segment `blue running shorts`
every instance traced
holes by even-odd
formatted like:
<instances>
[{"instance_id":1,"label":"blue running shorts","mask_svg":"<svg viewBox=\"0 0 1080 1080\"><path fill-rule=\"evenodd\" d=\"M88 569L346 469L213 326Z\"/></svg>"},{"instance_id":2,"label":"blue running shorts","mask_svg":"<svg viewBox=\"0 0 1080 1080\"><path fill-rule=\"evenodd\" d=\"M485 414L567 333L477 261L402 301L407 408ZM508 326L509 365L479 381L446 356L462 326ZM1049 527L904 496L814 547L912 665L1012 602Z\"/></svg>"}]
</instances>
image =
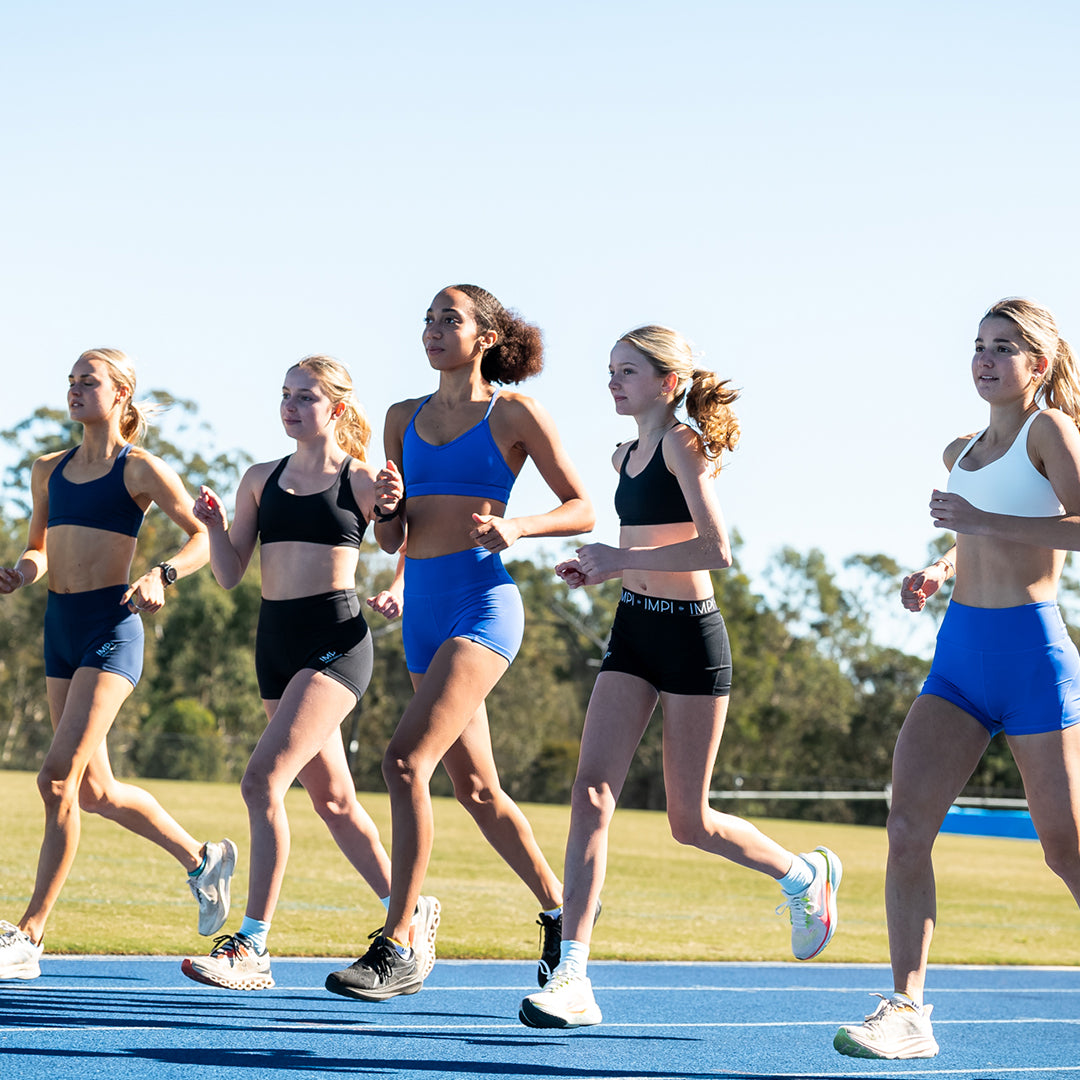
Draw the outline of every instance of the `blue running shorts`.
<instances>
[{"instance_id":1,"label":"blue running shorts","mask_svg":"<svg viewBox=\"0 0 1080 1080\"><path fill-rule=\"evenodd\" d=\"M438 648L446 641L458 637L479 643L512 662L521 644L524 628L524 608L518 589L497 554L479 547L428 559L405 558L403 640L408 670L415 674L425 674Z\"/></svg>"},{"instance_id":2,"label":"blue running shorts","mask_svg":"<svg viewBox=\"0 0 1080 1080\"><path fill-rule=\"evenodd\" d=\"M1026 735L1058 731L1080 721L1080 656L1067 631L1056 602L1044 602L1000 609L968 607L953 600L949 605L937 637L937 645L931 670L920 692L948 700L975 718L993 735L1003 730L1007 735Z\"/></svg>"},{"instance_id":3,"label":"blue running shorts","mask_svg":"<svg viewBox=\"0 0 1080 1080\"><path fill-rule=\"evenodd\" d=\"M48 592L44 626L44 656L46 677L71 679L78 668L86 667L119 674L136 686L142 673L144 632L141 618L120 601L130 586L122 584L76 593Z\"/></svg>"}]
</instances>

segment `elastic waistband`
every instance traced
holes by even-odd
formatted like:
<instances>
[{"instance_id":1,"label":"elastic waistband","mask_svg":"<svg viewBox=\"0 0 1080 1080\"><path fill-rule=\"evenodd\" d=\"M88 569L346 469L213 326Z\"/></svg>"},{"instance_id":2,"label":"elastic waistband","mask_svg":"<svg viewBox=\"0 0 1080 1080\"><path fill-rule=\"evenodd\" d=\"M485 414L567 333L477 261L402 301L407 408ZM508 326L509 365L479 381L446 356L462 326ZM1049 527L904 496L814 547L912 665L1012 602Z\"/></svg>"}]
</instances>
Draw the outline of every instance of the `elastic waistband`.
<instances>
[{"instance_id":1,"label":"elastic waistband","mask_svg":"<svg viewBox=\"0 0 1080 1080\"><path fill-rule=\"evenodd\" d=\"M697 600L688 600L664 598L635 593L624 589L621 594L619 604L631 608L651 614L666 615L700 616L717 611L718 607L714 597Z\"/></svg>"},{"instance_id":2,"label":"elastic waistband","mask_svg":"<svg viewBox=\"0 0 1080 1080\"><path fill-rule=\"evenodd\" d=\"M432 594L452 592L471 585L489 583L512 583L512 579L504 567L500 555L479 546L427 559L413 559L405 556L405 588L413 594Z\"/></svg>"},{"instance_id":3,"label":"elastic waistband","mask_svg":"<svg viewBox=\"0 0 1080 1080\"><path fill-rule=\"evenodd\" d=\"M329 603L343 600L347 602L358 595L354 589L347 590L336 590L318 594L279 600L273 600L262 597L261 602L263 606L281 611L301 611L324 606Z\"/></svg>"},{"instance_id":4,"label":"elastic waistband","mask_svg":"<svg viewBox=\"0 0 1080 1080\"><path fill-rule=\"evenodd\" d=\"M130 586L125 583L96 589L70 593L48 591L47 600L48 604L62 607L74 617L83 612L98 612L111 601L118 605Z\"/></svg>"},{"instance_id":5,"label":"elastic waistband","mask_svg":"<svg viewBox=\"0 0 1080 1080\"><path fill-rule=\"evenodd\" d=\"M982 650L1012 651L1059 641L1069 636L1057 602L1048 601L1003 608L989 608L973 607L951 600L949 604L938 635L940 639Z\"/></svg>"}]
</instances>

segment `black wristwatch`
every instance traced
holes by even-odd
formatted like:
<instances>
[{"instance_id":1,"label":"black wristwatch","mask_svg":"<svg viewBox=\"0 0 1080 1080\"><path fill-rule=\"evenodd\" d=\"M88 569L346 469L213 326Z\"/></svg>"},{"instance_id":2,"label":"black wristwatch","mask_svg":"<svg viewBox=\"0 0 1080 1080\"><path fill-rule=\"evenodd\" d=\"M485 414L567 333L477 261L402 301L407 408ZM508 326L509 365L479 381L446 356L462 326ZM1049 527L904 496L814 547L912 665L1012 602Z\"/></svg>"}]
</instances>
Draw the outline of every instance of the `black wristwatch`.
<instances>
[{"instance_id":1,"label":"black wristwatch","mask_svg":"<svg viewBox=\"0 0 1080 1080\"><path fill-rule=\"evenodd\" d=\"M163 587L167 588L176 582L178 575L175 567L167 563L163 562L157 565L161 575Z\"/></svg>"}]
</instances>

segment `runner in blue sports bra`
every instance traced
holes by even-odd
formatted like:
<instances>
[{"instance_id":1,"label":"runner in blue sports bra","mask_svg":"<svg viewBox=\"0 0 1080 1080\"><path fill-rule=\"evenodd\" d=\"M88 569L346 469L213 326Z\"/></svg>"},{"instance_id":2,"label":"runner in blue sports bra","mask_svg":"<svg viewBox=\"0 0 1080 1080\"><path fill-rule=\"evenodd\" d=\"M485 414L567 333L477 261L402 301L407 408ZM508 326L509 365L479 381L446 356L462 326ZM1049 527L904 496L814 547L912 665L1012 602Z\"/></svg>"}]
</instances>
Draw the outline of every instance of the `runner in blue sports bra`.
<instances>
[{"instance_id":1,"label":"runner in blue sports bra","mask_svg":"<svg viewBox=\"0 0 1080 1080\"><path fill-rule=\"evenodd\" d=\"M507 312L490 293L469 284L442 289L426 314L423 342L430 366L440 375L438 389L427 397L398 403L389 410L384 429L387 462L377 481L376 538L385 551L397 552L407 544L403 637L415 694L393 735L382 765L390 793L393 832L391 897L387 918L368 952L349 968L329 975L325 984L332 992L365 1000L382 1000L421 989L417 963L406 941L409 919L424 880L433 842L429 781L441 760L461 801L492 845L536 896L553 927L562 903L562 886L540 851L525 816L501 788L492 755L484 700L514 657L522 637L524 611L516 588L499 555L522 536L572 536L592 529L593 509L548 415L528 396L498 390L495 384L517 383L542 369L540 331ZM530 457L560 503L555 509L534 516L504 517L512 483Z\"/></svg>"},{"instance_id":2,"label":"runner in blue sports bra","mask_svg":"<svg viewBox=\"0 0 1080 1080\"><path fill-rule=\"evenodd\" d=\"M953 440L943 457L950 474L946 491L933 491L930 508L934 526L956 533L955 547L931 565L904 578L900 601L915 612L955 573L952 596L939 631L932 669L900 732L894 751L885 896L894 989L861 1024L844 1025L833 1042L842 1054L871 1058L931 1057L939 1051L923 996L936 913L932 849L946 812L964 788L994 734L1003 731L1022 777L1030 813L1048 863L1080 902L1080 660L1057 607L1057 590L1067 551L1080 550L1080 369L1049 311L1029 300L1012 298L993 304L980 323L972 365L975 387L990 407L989 425L979 434ZM981 889L1000 891L998 878L978 883Z\"/></svg>"},{"instance_id":3,"label":"runner in blue sports bra","mask_svg":"<svg viewBox=\"0 0 1080 1080\"><path fill-rule=\"evenodd\" d=\"M355 589L360 544L375 503L376 468L366 462L370 428L345 366L328 356L309 356L287 369L279 412L286 434L297 443L292 456L251 466L240 482L231 528L218 494L204 487L195 505L195 515L209 529L211 566L218 583L229 589L238 585L259 543L262 598L256 638L256 673L268 723L248 763L241 789L248 811L251 836L247 911L237 931L219 938L208 956L186 957L181 971L197 982L241 991L273 987L267 940L289 857L290 833L283 800L298 777L344 855L385 905L390 891L390 862L374 822L358 802L341 734L341 723L366 692L373 666L372 640ZM411 925L423 978L433 965L440 904L434 897L420 897ZM397 587L366 602L388 618L400 613Z\"/></svg>"},{"instance_id":4,"label":"runner in blue sports bra","mask_svg":"<svg viewBox=\"0 0 1080 1080\"><path fill-rule=\"evenodd\" d=\"M734 450L741 429L731 407L738 394L712 372L696 366L693 350L679 332L650 324L622 335L610 353L609 386L617 413L635 420L638 438L617 448L611 462L620 476L614 502L620 518L620 547L591 543L554 569L573 588L621 577L623 588L607 647L587 709L572 800L564 873L566 892L562 941L555 972L542 990L521 1000L518 1019L530 1027L573 1028L599 1024L603 1019L586 972L594 919L606 871L607 838L617 801L638 746L659 700L663 715L664 774L669 822L674 839L774 877L786 895L795 955L805 960L822 952L836 927L835 892L842 872L837 858L825 847L805 856L792 854L748 822L708 807L708 790L724 726L732 680L731 652L723 618L716 606L711 572L731 566L730 544L712 481L724 451ZM675 417L684 400L691 426Z\"/></svg>"},{"instance_id":5,"label":"runner in blue sports bra","mask_svg":"<svg viewBox=\"0 0 1080 1080\"><path fill-rule=\"evenodd\" d=\"M33 896L19 923L0 922L0 979L37 977L46 925L75 858L80 832L80 809L96 813L161 846L188 870L188 884L199 906L199 932L213 935L226 920L236 848L231 840L201 844L182 828L146 790L115 780L105 738L118 712L141 675L143 655L142 615L162 609L168 587L207 561L207 535L190 511L190 498L175 471L137 445L146 427L146 411L134 402L135 374L131 361L119 350L95 349L81 355L69 374L68 406L71 419L83 426L83 442L69 451L45 455L34 463L31 476L33 507L27 544L15 567L0 569L0 594L7 594L49 576L44 635L45 675L54 736L37 781L45 806L45 827ZM144 512L153 501L188 535L180 551L129 585L130 569Z\"/></svg>"}]
</instances>

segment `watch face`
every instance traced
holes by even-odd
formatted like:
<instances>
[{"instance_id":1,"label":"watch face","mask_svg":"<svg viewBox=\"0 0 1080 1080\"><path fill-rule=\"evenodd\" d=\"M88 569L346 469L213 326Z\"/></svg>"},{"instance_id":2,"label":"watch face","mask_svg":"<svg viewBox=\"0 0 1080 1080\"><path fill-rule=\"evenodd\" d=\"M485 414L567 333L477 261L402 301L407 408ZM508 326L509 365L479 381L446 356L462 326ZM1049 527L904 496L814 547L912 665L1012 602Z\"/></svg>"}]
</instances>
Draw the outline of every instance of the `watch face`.
<instances>
[{"instance_id":1,"label":"watch face","mask_svg":"<svg viewBox=\"0 0 1080 1080\"><path fill-rule=\"evenodd\" d=\"M173 584L177 579L177 572L175 568L167 564L160 564L160 568L164 581L169 584Z\"/></svg>"}]
</instances>

